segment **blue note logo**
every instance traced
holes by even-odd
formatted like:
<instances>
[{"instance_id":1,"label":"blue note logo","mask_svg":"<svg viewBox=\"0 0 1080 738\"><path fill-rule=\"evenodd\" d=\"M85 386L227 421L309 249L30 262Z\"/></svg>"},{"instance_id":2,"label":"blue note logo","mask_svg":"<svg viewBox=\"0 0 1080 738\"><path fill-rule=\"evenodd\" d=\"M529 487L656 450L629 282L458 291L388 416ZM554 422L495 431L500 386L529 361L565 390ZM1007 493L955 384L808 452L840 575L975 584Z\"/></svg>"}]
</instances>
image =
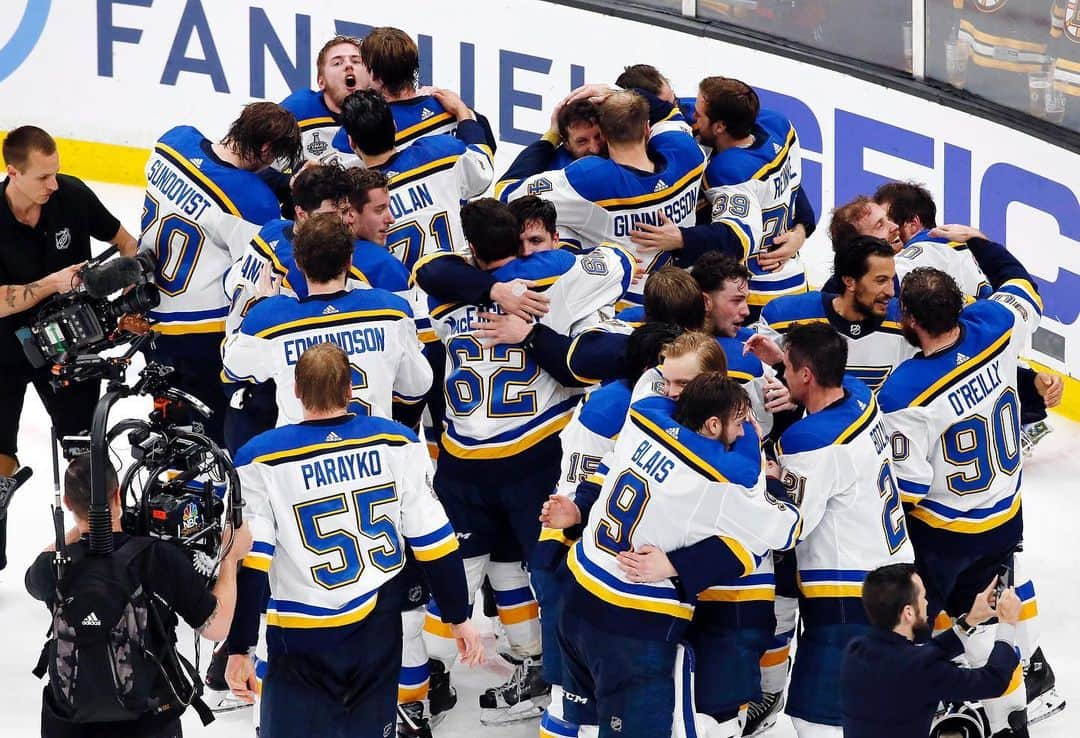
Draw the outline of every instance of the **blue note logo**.
<instances>
[{"instance_id":1,"label":"blue note logo","mask_svg":"<svg viewBox=\"0 0 1080 738\"><path fill-rule=\"evenodd\" d=\"M12 36L0 49L0 81L4 80L21 66L38 43L44 30L50 12L52 0L26 0L26 7L21 19Z\"/></svg>"}]
</instances>

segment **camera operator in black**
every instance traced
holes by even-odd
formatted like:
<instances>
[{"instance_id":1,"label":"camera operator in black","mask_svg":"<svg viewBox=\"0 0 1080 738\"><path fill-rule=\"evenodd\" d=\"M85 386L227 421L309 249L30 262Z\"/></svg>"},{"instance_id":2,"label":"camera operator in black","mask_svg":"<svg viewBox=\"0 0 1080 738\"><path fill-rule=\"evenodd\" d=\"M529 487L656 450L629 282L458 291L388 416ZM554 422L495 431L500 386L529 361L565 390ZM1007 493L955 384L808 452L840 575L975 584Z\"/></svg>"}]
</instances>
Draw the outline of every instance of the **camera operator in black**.
<instances>
[{"instance_id":1,"label":"camera operator in black","mask_svg":"<svg viewBox=\"0 0 1080 738\"><path fill-rule=\"evenodd\" d=\"M138 580L151 595L166 603L170 611L179 615L204 638L213 641L224 640L230 627L236 599L236 575L238 564L250 550L252 541L248 526L227 529L222 547L232 544L220 566L217 580L212 589L207 587L207 579L196 570L187 554L173 543L155 539L133 563ZM72 723L59 713L52 699L50 686L45 686L42 707L42 738L101 738L122 735L126 738L176 738L181 736L180 714L175 709L148 715L134 722L92 723ZM90 455L83 455L70 462L64 476L64 502L74 516L76 525L67 532L67 552L74 563L89 553L87 512L90 502ZM34 562L26 573L25 584L30 595L52 607L57 589L54 546L50 545ZM105 470L105 482L109 495L115 556L125 544L136 539L121 530L121 498L115 469L108 463Z\"/></svg>"},{"instance_id":2,"label":"camera operator in black","mask_svg":"<svg viewBox=\"0 0 1080 738\"><path fill-rule=\"evenodd\" d=\"M55 392L49 385L49 368L34 370L29 364L15 335L16 329L32 322L35 307L52 295L69 291L77 284L76 270L91 257L90 237L116 245L122 254L134 256L137 243L81 180L60 173L56 143L46 131L33 126L23 126L10 131L3 142L2 153L8 178L0 184L0 299L0 421L0 476L10 476L17 467L17 438L20 415L27 386L33 383L60 436L87 431L100 390L100 382L88 382ZM0 516L0 570L6 565L6 517Z\"/></svg>"}]
</instances>

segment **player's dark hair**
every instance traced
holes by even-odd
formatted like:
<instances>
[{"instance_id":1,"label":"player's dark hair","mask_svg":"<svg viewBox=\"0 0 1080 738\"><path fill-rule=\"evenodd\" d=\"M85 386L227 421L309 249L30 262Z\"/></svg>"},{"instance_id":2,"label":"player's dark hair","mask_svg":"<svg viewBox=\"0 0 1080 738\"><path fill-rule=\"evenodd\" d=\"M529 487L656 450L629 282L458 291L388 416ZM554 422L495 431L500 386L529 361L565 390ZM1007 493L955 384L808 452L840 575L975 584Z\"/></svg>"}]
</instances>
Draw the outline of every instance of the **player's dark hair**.
<instances>
[{"instance_id":1,"label":"player's dark hair","mask_svg":"<svg viewBox=\"0 0 1080 738\"><path fill-rule=\"evenodd\" d=\"M382 154L394 148L396 131L392 112L388 103L379 93L373 90L359 90L348 95L342 103L342 125L355 147L368 156Z\"/></svg>"},{"instance_id":2,"label":"player's dark hair","mask_svg":"<svg viewBox=\"0 0 1080 738\"><path fill-rule=\"evenodd\" d=\"M615 85L623 89L632 89L637 88L658 96L667 80L656 67L648 64L634 64L636 65L625 66L622 73L615 79Z\"/></svg>"},{"instance_id":3,"label":"player's dark hair","mask_svg":"<svg viewBox=\"0 0 1080 738\"><path fill-rule=\"evenodd\" d=\"M461 210L462 229L466 239L472 247L477 260L484 263L490 263L517 255L520 247L520 227L517 219L507 205L493 198L483 198L466 203Z\"/></svg>"},{"instance_id":4,"label":"player's dark hair","mask_svg":"<svg viewBox=\"0 0 1080 738\"><path fill-rule=\"evenodd\" d=\"M553 203L533 195L528 195L514 200L509 203L509 208L519 223L520 229L524 229L527 224L532 221L539 221L546 231L552 235L556 233L557 212Z\"/></svg>"},{"instance_id":5,"label":"player's dark hair","mask_svg":"<svg viewBox=\"0 0 1080 738\"><path fill-rule=\"evenodd\" d=\"M303 408L309 411L324 412L346 408L352 395L352 370L347 356L338 345L325 341L307 349L301 354L295 369L295 387Z\"/></svg>"},{"instance_id":6,"label":"player's dark hair","mask_svg":"<svg viewBox=\"0 0 1080 738\"><path fill-rule=\"evenodd\" d=\"M351 167L345 171L348 182L347 198L354 209L360 212L370 199L369 192L374 189L388 189L389 179L385 174L376 170L364 168Z\"/></svg>"},{"instance_id":7,"label":"player's dark hair","mask_svg":"<svg viewBox=\"0 0 1080 738\"><path fill-rule=\"evenodd\" d=\"M757 93L747 84L739 80L718 76L705 78L698 84L705 106L705 114L712 123L723 122L729 135L737 139L745 138L751 134L760 111L760 103Z\"/></svg>"},{"instance_id":8,"label":"player's dark hair","mask_svg":"<svg viewBox=\"0 0 1080 738\"><path fill-rule=\"evenodd\" d=\"M874 201L886 208L890 220L897 224L907 223L917 216L924 228L933 228L937 226L936 220L937 208L932 195L927 188L917 182L890 182L880 186L874 193Z\"/></svg>"},{"instance_id":9,"label":"player's dark hair","mask_svg":"<svg viewBox=\"0 0 1080 738\"><path fill-rule=\"evenodd\" d=\"M932 336L939 336L955 328L959 322L959 317L964 305L963 295L953 277L944 271L928 267L920 267L909 272L903 279L900 292L900 306L903 314L914 319L920 327Z\"/></svg>"},{"instance_id":10,"label":"player's dark hair","mask_svg":"<svg viewBox=\"0 0 1080 738\"><path fill-rule=\"evenodd\" d=\"M599 123L601 131L608 144L630 144L644 141L649 120L649 105L642 96L632 91L620 91L609 95L599 106Z\"/></svg>"},{"instance_id":11,"label":"player's dark hair","mask_svg":"<svg viewBox=\"0 0 1080 738\"><path fill-rule=\"evenodd\" d=\"M337 214L327 213L318 213L308 218L296 227L294 235L293 252L297 265L309 282L326 283L340 276L348 270L352 260L353 250L353 241L348 228Z\"/></svg>"},{"instance_id":12,"label":"player's dark hair","mask_svg":"<svg viewBox=\"0 0 1080 738\"><path fill-rule=\"evenodd\" d=\"M91 495L91 454L84 454L75 458L69 463L64 476L64 495L66 503L75 515L83 519L87 518ZM112 493L118 488L118 476L115 468L107 458L104 463L104 476L106 493L111 497Z\"/></svg>"},{"instance_id":13,"label":"player's dark hair","mask_svg":"<svg viewBox=\"0 0 1080 738\"><path fill-rule=\"evenodd\" d=\"M337 45L346 44L354 46L358 54L361 54L362 44L361 40L351 36L338 34L325 43L318 52L316 60L316 66L317 74L321 76L330 50Z\"/></svg>"},{"instance_id":14,"label":"player's dark hair","mask_svg":"<svg viewBox=\"0 0 1080 738\"><path fill-rule=\"evenodd\" d=\"M730 256L717 251L708 251L695 262L690 271L691 275L697 283L701 291L707 293L724 289L726 281L750 281L750 272L744 264Z\"/></svg>"},{"instance_id":15,"label":"player's dark hair","mask_svg":"<svg viewBox=\"0 0 1080 738\"><path fill-rule=\"evenodd\" d=\"M301 152L301 136L297 121L293 114L275 102L256 102L245 106L240 115L231 125L223 142L242 158L250 162L265 161L264 149L269 146L270 161L282 161L291 166L299 160Z\"/></svg>"},{"instance_id":16,"label":"player's dark hair","mask_svg":"<svg viewBox=\"0 0 1080 738\"><path fill-rule=\"evenodd\" d=\"M24 172L28 162L31 151L36 151L49 157L57 152L56 143L52 136L38 126L25 125L9 131L3 142L2 149L2 154L5 164L13 167L20 172Z\"/></svg>"},{"instance_id":17,"label":"player's dark hair","mask_svg":"<svg viewBox=\"0 0 1080 738\"><path fill-rule=\"evenodd\" d=\"M893 248L886 241L870 236L858 235L847 243L843 248L836 249L834 253L834 275L841 280L845 277L850 277L858 281L869 271L869 260L871 256L894 258Z\"/></svg>"},{"instance_id":18,"label":"player's dark hair","mask_svg":"<svg viewBox=\"0 0 1080 738\"><path fill-rule=\"evenodd\" d=\"M637 327L631 334L628 341L625 354L625 378L635 383L645 372L659 363L661 350L668 344L678 338L683 330L677 326L669 323L647 322Z\"/></svg>"},{"instance_id":19,"label":"player's dark hair","mask_svg":"<svg viewBox=\"0 0 1080 738\"><path fill-rule=\"evenodd\" d=\"M699 431L710 417L716 417L725 424L735 416L746 412L750 407L750 398L739 382L719 372L703 372L689 382L682 391L676 403L673 419L679 424L694 431Z\"/></svg>"},{"instance_id":20,"label":"player's dark hair","mask_svg":"<svg viewBox=\"0 0 1080 738\"><path fill-rule=\"evenodd\" d=\"M705 321L705 310L704 297L700 288L694 278L684 270L673 266L666 266L651 275L645 283L644 292L644 310L647 321L671 323L679 326L685 330L701 330Z\"/></svg>"},{"instance_id":21,"label":"player's dark hair","mask_svg":"<svg viewBox=\"0 0 1080 738\"><path fill-rule=\"evenodd\" d=\"M562 107L557 116L557 125L560 136L564 140L569 138L569 130L571 126L580 124L593 125L599 125L599 110L596 104L585 97L571 102Z\"/></svg>"},{"instance_id":22,"label":"player's dark hair","mask_svg":"<svg viewBox=\"0 0 1080 738\"><path fill-rule=\"evenodd\" d=\"M372 75L390 95L396 96L405 92L417 84L419 72L419 50L412 38L402 30L390 26L374 28L364 39L361 45L361 59Z\"/></svg>"},{"instance_id":23,"label":"player's dark hair","mask_svg":"<svg viewBox=\"0 0 1080 738\"><path fill-rule=\"evenodd\" d=\"M796 370L809 366L818 385L824 388L837 388L842 386L846 366L848 350L846 340L829 325L824 323L802 323L794 325L785 336L784 345L792 365Z\"/></svg>"},{"instance_id":24,"label":"player's dark hair","mask_svg":"<svg viewBox=\"0 0 1080 738\"><path fill-rule=\"evenodd\" d=\"M899 623L904 607L909 605L918 610L916 599L918 591L914 581L915 565L910 563L898 563L879 567L868 574L862 586L862 605L872 626L890 631Z\"/></svg>"},{"instance_id":25,"label":"player's dark hair","mask_svg":"<svg viewBox=\"0 0 1080 738\"><path fill-rule=\"evenodd\" d=\"M832 210L829 231L834 251L841 251L851 240L860 235L856 228L855 223L866 215L868 208L875 201L864 195L860 195L849 202L837 207Z\"/></svg>"},{"instance_id":26,"label":"player's dark hair","mask_svg":"<svg viewBox=\"0 0 1080 738\"><path fill-rule=\"evenodd\" d=\"M291 188L292 202L302 210L310 214L319 208L324 201L329 200L337 202L346 199L350 186L348 177L342 168L332 165L315 165L304 169L294 178Z\"/></svg>"}]
</instances>

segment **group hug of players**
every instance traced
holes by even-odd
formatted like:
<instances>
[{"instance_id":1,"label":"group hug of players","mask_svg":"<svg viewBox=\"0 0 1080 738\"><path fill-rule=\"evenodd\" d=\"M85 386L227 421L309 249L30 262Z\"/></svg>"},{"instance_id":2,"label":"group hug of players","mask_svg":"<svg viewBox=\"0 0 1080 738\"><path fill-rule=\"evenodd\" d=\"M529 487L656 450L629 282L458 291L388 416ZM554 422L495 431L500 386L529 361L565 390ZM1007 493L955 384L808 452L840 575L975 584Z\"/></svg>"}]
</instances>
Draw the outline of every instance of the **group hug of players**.
<instances>
[{"instance_id":1,"label":"group hug of players","mask_svg":"<svg viewBox=\"0 0 1080 738\"><path fill-rule=\"evenodd\" d=\"M163 134L150 157L140 246L158 255L157 359L175 366L176 383L219 409L207 430L227 444L239 469L254 545L242 571L234 626L214 662L236 694L250 701L261 684L262 735L424 736L456 701L450 670L458 654L476 664L482 647L469 618L476 595L484 590L513 676L479 696L482 723L498 724L540 717L540 736L735 736L765 731L785 706L800 736L840 735L839 669L845 644L869 628L859 597L866 573L886 563L916 562L938 623L951 622L1006 565L1024 605L1017 643L1025 665L1006 693L983 704L994 732L1026 736L1026 717L1060 708L1050 669L1037 646L1035 592L1022 561L1021 469L1028 437L1045 433L1045 407L1060 402L1061 380L1023 368L1017 359L1041 314L1041 301L1027 271L1008 251L968 226L935 227L936 206L924 188L895 182L833 211L834 272L822 291L810 291L797 253L817 221L802 187L797 131L741 81L709 76L682 109L665 77L648 65L629 66L614 86L584 86L558 105L549 131L495 179L491 128L452 91L417 89L417 45L401 30L379 27L362 41L336 36L318 53L318 89L247 106L219 142L183 126ZM970 663L984 661L992 628L966 638Z\"/></svg>"}]
</instances>

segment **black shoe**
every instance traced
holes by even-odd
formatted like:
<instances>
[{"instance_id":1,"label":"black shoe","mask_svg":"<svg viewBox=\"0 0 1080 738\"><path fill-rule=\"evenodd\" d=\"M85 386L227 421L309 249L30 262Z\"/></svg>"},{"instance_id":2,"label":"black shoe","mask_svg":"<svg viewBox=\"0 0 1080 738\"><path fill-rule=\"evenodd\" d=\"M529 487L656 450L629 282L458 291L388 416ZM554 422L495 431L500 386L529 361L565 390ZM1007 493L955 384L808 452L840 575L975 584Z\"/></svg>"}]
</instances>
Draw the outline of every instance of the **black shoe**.
<instances>
[{"instance_id":1,"label":"black shoe","mask_svg":"<svg viewBox=\"0 0 1080 738\"><path fill-rule=\"evenodd\" d=\"M533 718L541 715L550 702L551 687L542 676L542 656L526 658L518 663L508 681L499 686L488 689L478 697L481 709L481 723L487 725L499 725Z\"/></svg>"},{"instance_id":2,"label":"black shoe","mask_svg":"<svg viewBox=\"0 0 1080 738\"><path fill-rule=\"evenodd\" d=\"M397 738L432 738L432 734L428 719L424 713L424 706L422 701L414 701L397 705L398 718L397 727Z\"/></svg>"},{"instance_id":3,"label":"black shoe","mask_svg":"<svg viewBox=\"0 0 1080 738\"><path fill-rule=\"evenodd\" d=\"M428 663L430 672L428 701L432 718L451 709L456 705L457 699L456 691L450 682L450 676L442 662L435 659L429 659Z\"/></svg>"},{"instance_id":4,"label":"black shoe","mask_svg":"<svg viewBox=\"0 0 1080 738\"><path fill-rule=\"evenodd\" d=\"M775 692L771 693L763 693L761 699L756 701L751 701L748 705L746 724L743 731L743 736L752 736L767 730L775 724L781 711L784 707L785 701L783 692Z\"/></svg>"},{"instance_id":5,"label":"black shoe","mask_svg":"<svg viewBox=\"0 0 1080 738\"><path fill-rule=\"evenodd\" d=\"M1033 724L1039 722L1064 709L1066 701L1055 691L1056 679L1052 669L1046 660L1040 646L1032 655L1028 664L1024 669L1024 678L1027 701L1028 724Z\"/></svg>"},{"instance_id":6,"label":"black shoe","mask_svg":"<svg viewBox=\"0 0 1080 738\"><path fill-rule=\"evenodd\" d=\"M224 643L221 643L213 653L206 672L205 683L210 690L219 691L230 691L225 679L225 675L228 658L227 650Z\"/></svg>"}]
</instances>

